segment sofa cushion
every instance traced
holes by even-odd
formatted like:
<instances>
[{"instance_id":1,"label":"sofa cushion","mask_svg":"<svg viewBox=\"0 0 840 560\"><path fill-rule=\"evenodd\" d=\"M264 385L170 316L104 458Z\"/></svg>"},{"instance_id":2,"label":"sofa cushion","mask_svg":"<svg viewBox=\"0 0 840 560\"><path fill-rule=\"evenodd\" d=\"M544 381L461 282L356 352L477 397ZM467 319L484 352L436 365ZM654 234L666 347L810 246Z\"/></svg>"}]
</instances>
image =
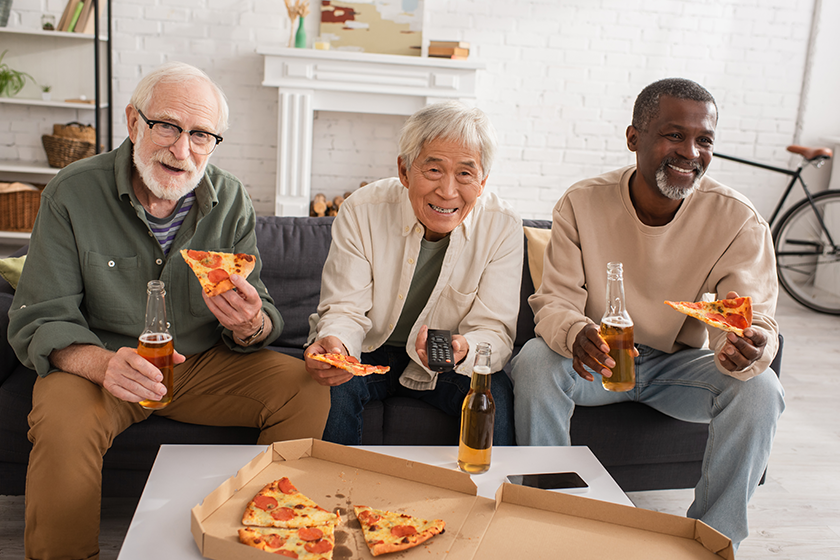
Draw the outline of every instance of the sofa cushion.
<instances>
[{"instance_id":1,"label":"sofa cushion","mask_svg":"<svg viewBox=\"0 0 840 560\"><path fill-rule=\"evenodd\" d=\"M316 311L320 296L320 277L331 243L331 226L334 218L280 217L259 217L256 226L257 244L263 265L261 277L283 318L285 326L282 333L272 346L301 349L301 354L309 332L308 316Z\"/></svg>"},{"instance_id":2,"label":"sofa cushion","mask_svg":"<svg viewBox=\"0 0 840 560\"><path fill-rule=\"evenodd\" d=\"M541 284L543 273L543 267L545 250L551 234L551 230L547 229L530 227L523 227L527 242L528 254L528 264L532 281L535 288L538 289Z\"/></svg>"},{"instance_id":3,"label":"sofa cushion","mask_svg":"<svg viewBox=\"0 0 840 560\"><path fill-rule=\"evenodd\" d=\"M8 282L13 289L16 289L18 282L24 266L26 257L24 255L19 257L11 257L3 259L0 259L0 276Z\"/></svg>"}]
</instances>

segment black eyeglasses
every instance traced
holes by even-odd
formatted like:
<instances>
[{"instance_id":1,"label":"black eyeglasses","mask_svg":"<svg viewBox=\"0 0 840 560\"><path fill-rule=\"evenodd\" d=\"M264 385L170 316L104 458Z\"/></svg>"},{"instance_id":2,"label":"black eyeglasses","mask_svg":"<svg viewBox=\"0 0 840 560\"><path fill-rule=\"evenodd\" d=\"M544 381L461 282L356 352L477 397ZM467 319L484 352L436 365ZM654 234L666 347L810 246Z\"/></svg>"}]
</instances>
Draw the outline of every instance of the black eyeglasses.
<instances>
[{"instance_id":1,"label":"black eyeglasses","mask_svg":"<svg viewBox=\"0 0 840 560\"><path fill-rule=\"evenodd\" d=\"M174 124L163 121L150 120L137 108L138 113L150 128L150 135L153 142L160 147L168 148L177 142L184 130L184 129ZM223 141L223 137L216 134L200 130L191 130L186 132L188 132L190 140L191 151L199 155L209 155L214 151L217 145Z\"/></svg>"}]
</instances>

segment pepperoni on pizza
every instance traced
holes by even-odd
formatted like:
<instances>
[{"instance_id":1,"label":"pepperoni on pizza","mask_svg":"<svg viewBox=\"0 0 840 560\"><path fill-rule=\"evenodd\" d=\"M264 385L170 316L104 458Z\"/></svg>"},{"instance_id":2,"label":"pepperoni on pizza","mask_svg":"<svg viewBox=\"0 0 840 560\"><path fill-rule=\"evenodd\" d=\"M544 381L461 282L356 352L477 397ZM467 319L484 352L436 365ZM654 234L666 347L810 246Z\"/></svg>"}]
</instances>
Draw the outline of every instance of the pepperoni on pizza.
<instances>
[{"instance_id":1,"label":"pepperoni on pizza","mask_svg":"<svg viewBox=\"0 0 840 560\"><path fill-rule=\"evenodd\" d=\"M208 296L215 296L234 288L233 284L229 278L232 274L238 274L243 277L247 277L253 270L256 264L256 258L252 255L241 253L236 254L219 252L191 250L180 250L181 255L196 275L203 289Z\"/></svg>"}]
</instances>

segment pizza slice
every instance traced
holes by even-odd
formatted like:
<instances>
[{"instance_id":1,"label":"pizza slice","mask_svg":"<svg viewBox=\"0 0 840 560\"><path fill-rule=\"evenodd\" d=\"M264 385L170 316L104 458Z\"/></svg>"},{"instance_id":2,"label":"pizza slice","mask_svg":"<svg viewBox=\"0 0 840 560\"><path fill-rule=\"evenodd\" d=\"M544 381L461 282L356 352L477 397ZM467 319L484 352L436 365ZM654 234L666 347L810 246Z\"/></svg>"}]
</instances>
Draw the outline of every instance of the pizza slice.
<instances>
[{"instance_id":1,"label":"pizza slice","mask_svg":"<svg viewBox=\"0 0 840 560\"><path fill-rule=\"evenodd\" d=\"M375 509L366 506L356 505L354 510L363 530L365 540L373 556L405 550L417 546L436 535L444 532L445 524L444 520L435 520L429 521L404 514Z\"/></svg>"},{"instance_id":2,"label":"pizza slice","mask_svg":"<svg viewBox=\"0 0 840 560\"><path fill-rule=\"evenodd\" d=\"M391 370L389 366L378 366L361 364L358 359L353 356L348 356L338 353L324 353L322 354L307 354L306 356L352 373L355 376L365 376L373 374L383 374Z\"/></svg>"},{"instance_id":3,"label":"pizza slice","mask_svg":"<svg viewBox=\"0 0 840 560\"><path fill-rule=\"evenodd\" d=\"M300 493L286 476L268 484L256 494L246 507L242 520L243 524L249 526L291 528L314 527L322 527L328 525L336 525L340 523L340 516L336 513L332 513L317 505L314 501Z\"/></svg>"},{"instance_id":4,"label":"pizza slice","mask_svg":"<svg viewBox=\"0 0 840 560\"><path fill-rule=\"evenodd\" d=\"M298 529L281 529L245 528L238 529L240 542L257 549L283 556L305 560L331 560L335 546L334 528L331 524L318 527L306 527Z\"/></svg>"},{"instance_id":5,"label":"pizza slice","mask_svg":"<svg viewBox=\"0 0 840 560\"><path fill-rule=\"evenodd\" d=\"M246 278L253 270L256 264L255 256L242 253L228 253L208 251L188 250L181 250L180 252L185 261L190 267L198 279L204 292L209 296L215 296L234 288L233 284L229 278L234 273Z\"/></svg>"},{"instance_id":6,"label":"pizza slice","mask_svg":"<svg viewBox=\"0 0 840 560\"><path fill-rule=\"evenodd\" d=\"M751 300L749 296L720 300L708 302L677 302L665 301L664 303L678 311L719 329L735 333L739 336L743 336L743 330L752 325L752 315Z\"/></svg>"}]
</instances>

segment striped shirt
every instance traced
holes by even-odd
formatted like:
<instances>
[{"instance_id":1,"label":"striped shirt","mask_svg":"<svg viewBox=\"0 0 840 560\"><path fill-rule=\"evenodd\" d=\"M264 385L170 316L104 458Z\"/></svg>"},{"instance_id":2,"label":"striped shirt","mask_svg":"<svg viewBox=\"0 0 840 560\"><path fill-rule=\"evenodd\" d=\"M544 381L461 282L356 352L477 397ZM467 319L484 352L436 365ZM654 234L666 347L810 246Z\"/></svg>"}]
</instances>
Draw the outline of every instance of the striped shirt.
<instances>
[{"instance_id":1,"label":"striped shirt","mask_svg":"<svg viewBox=\"0 0 840 560\"><path fill-rule=\"evenodd\" d=\"M181 199L175 209L168 217L162 218L156 218L147 212L146 216L152 232L159 242L163 249L165 255L167 255L174 239L187 214L192 207L195 201L195 193L192 191Z\"/></svg>"}]
</instances>

